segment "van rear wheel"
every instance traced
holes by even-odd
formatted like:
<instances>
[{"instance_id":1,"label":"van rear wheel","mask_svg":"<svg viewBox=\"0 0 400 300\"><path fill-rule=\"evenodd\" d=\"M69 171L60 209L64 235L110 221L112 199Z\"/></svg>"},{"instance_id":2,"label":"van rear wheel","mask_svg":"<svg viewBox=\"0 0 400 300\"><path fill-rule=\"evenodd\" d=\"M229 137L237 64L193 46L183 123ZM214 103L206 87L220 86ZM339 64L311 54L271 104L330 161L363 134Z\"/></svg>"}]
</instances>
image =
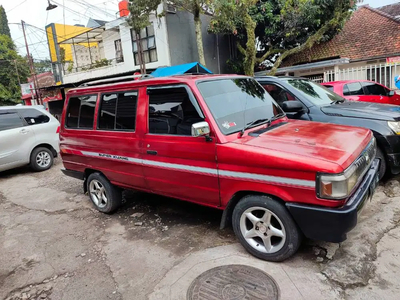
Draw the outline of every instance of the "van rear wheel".
<instances>
[{"instance_id":1,"label":"van rear wheel","mask_svg":"<svg viewBox=\"0 0 400 300\"><path fill-rule=\"evenodd\" d=\"M101 174L96 172L89 175L87 182L87 189L90 198L96 209L101 212L109 214L113 212L118 209L122 202L122 191L118 188L110 183L105 176Z\"/></svg>"},{"instance_id":2,"label":"van rear wheel","mask_svg":"<svg viewBox=\"0 0 400 300\"><path fill-rule=\"evenodd\" d=\"M250 195L243 198L234 208L232 221L234 231L239 240L246 250L253 255L261 259L269 261L282 261L293 255L298 249L301 243L302 235L292 218L284 206L275 200L267 196Z\"/></svg>"}]
</instances>

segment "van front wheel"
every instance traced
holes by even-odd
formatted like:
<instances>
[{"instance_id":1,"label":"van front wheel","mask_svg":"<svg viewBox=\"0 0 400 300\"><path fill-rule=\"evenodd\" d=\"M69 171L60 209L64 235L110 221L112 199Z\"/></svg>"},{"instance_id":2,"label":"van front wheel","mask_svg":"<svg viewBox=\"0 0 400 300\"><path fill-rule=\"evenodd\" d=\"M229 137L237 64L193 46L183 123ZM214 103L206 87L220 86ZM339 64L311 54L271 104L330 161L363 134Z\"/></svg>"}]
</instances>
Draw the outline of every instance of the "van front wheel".
<instances>
[{"instance_id":1,"label":"van front wheel","mask_svg":"<svg viewBox=\"0 0 400 300\"><path fill-rule=\"evenodd\" d=\"M282 261L293 255L298 249L301 243L302 235L286 208L279 202L267 196L250 195L243 198L235 207L232 220L235 234L246 250L253 255L261 259L269 261Z\"/></svg>"},{"instance_id":2,"label":"van front wheel","mask_svg":"<svg viewBox=\"0 0 400 300\"><path fill-rule=\"evenodd\" d=\"M90 198L92 202L98 211L109 214L113 212L118 209L121 204L122 200L122 191L118 188L112 185L106 178L106 177L99 173L93 173L89 175L87 182L87 189Z\"/></svg>"}]
</instances>

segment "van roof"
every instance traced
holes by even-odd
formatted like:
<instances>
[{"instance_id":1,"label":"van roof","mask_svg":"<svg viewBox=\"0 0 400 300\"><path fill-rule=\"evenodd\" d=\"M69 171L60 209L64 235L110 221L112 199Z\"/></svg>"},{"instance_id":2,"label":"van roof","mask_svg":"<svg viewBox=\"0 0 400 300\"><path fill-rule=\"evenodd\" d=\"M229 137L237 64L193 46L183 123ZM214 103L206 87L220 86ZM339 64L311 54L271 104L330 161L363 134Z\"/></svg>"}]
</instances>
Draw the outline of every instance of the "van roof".
<instances>
[{"instance_id":1,"label":"van roof","mask_svg":"<svg viewBox=\"0 0 400 300\"><path fill-rule=\"evenodd\" d=\"M225 74L221 75L211 74L205 75L178 75L174 76L149 78L144 79L127 81L114 83L108 83L90 86L84 86L72 89L68 91L67 95L76 94L84 94L95 93L100 92L105 90L105 89L109 91L127 88L132 88L144 86L151 86L163 84L167 84L188 83L200 80L209 80L227 78L242 77L246 77L248 76L230 74L230 75Z\"/></svg>"}]
</instances>

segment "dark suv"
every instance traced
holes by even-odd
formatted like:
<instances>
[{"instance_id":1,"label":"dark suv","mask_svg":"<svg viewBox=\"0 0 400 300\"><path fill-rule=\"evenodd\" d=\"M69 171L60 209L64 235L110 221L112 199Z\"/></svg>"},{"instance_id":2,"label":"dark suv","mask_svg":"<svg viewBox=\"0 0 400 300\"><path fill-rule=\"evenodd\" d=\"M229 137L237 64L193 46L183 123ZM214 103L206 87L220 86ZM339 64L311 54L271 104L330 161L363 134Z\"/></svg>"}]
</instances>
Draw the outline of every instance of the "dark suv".
<instances>
[{"instance_id":1,"label":"dark suv","mask_svg":"<svg viewBox=\"0 0 400 300\"><path fill-rule=\"evenodd\" d=\"M287 114L288 118L293 119L306 120L369 128L373 133L377 142L377 157L381 158L380 173L380 179L387 173L396 174L400 173L400 106L354 101L349 101L319 84L305 78L291 77L281 77L265 76L255 78L268 92Z\"/></svg>"}]
</instances>

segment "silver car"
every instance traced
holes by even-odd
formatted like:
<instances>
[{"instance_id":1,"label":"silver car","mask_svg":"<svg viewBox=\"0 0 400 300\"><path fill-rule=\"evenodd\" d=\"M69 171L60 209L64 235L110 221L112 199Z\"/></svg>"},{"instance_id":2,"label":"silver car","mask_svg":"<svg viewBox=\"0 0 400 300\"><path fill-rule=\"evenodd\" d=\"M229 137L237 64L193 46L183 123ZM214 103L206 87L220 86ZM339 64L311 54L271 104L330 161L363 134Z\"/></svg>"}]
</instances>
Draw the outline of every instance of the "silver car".
<instances>
[{"instance_id":1,"label":"silver car","mask_svg":"<svg viewBox=\"0 0 400 300\"><path fill-rule=\"evenodd\" d=\"M53 164L54 157L58 156L59 148L59 135L60 125L58 121L41 106L15 106L11 107L0 107L0 172L17 167L28 165L35 171L43 171L49 169Z\"/></svg>"}]
</instances>

